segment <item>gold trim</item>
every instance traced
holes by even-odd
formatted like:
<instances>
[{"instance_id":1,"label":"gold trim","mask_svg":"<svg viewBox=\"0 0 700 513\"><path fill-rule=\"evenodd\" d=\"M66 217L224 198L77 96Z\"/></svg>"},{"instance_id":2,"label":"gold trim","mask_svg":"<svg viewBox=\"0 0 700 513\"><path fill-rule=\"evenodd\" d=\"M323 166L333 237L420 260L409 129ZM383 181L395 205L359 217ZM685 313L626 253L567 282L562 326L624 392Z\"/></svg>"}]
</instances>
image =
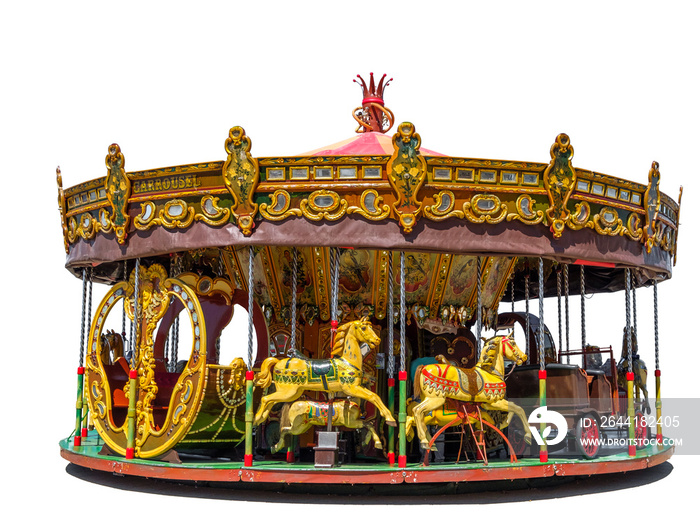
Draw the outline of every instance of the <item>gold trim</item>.
<instances>
[{"instance_id":1,"label":"gold trim","mask_svg":"<svg viewBox=\"0 0 700 513\"><path fill-rule=\"evenodd\" d=\"M124 169L125 159L118 144L111 144L108 149L108 153L105 158L105 162L108 172L105 182L106 196L112 210L110 221L113 227L118 243L121 245L125 244L128 232L130 218L127 212L128 200L131 194L131 182Z\"/></svg>"},{"instance_id":2,"label":"gold trim","mask_svg":"<svg viewBox=\"0 0 700 513\"><path fill-rule=\"evenodd\" d=\"M570 143L568 135L562 133L558 135L550 149L551 160L543 175L543 182L549 198L550 206L545 212L551 231L555 238L561 237L570 215L567 205L577 179L576 171L570 162L574 155L574 150Z\"/></svg>"},{"instance_id":3,"label":"gold trim","mask_svg":"<svg viewBox=\"0 0 700 513\"><path fill-rule=\"evenodd\" d=\"M506 218L508 212L508 208L506 204L501 202L500 197L490 194L481 194L473 196L469 202L465 202L462 209L465 216L470 222L480 224L485 222L489 224L498 224ZM494 201L494 207L490 209L484 209L478 206L479 200Z\"/></svg>"},{"instance_id":4,"label":"gold trim","mask_svg":"<svg viewBox=\"0 0 700 513\"><path fill-rule=\"evenodd\" d=\"M385 318L387 305L388 283L388 273L389 251L381 250L377 250L375 255L374 278L374 283L372 304L376 305L375 310L375 317L380 320Z\"/></svg>"},{"instance_id":5,"label":"gold trim","mask_svg":"<svg viewBox=\"0 0 700 513\"><path fill-rule=\"evenodd\" d=\"M434 195L433 194L434 205L426 205L423 209L424 216L433 221L442 221L452 217L456 217L460 219L464 218L464 212L454 209L456 202L455 196L453 192L449 190L443 190ZM443 208L442 206L445 201L447 198L448 204Z\"/></svg>"},{"instance_id":6,"label":"gold trim","mask_svg":"<svg viewBox=\"0 0 700 513\"><path fill-rule=\"evenodd\" d=\"M426 179L427 171L427 164L425 158L420 155L419 151L421 144L421 139L412 123L406 122L400 124L392 139L394 151L387 165L387 172L389 181L397 197L397 201L392 206L405 233L411 233L422 208L422 202L418 201L417 196Z\"/></svg>"},{"instance_id":7,"label":"gold trim","mask_svg":"<svg viewBox=\"0 0 700 513\"><path fill-rule=\"evenodd\" d=\"M313 247L312 252L314 271L313 275L315 283L316 300L320 312L319 314L322 320L326 321L330 319L330 301L329 297L330 283L330 277L326 275L326 268L331 269L328 264L329 258L327 254L328 249L321 247Z\"/></svg>"},{"instance_id":8,"label":"gold trim","mask_svg":"<svg viewBox=\"0 0 700 513\"><path fill-rule=\"evenodd\" d=\"M273 221L281 221L293 215L298 216L302 216L302 211L297 208L291 208L291 195L286 190L280 189L269 195L272 204L262 203L259 208L260 213L263 218ZM275 210L281 205L281 199L284 203L283 205L279 210Z\"/></svg>"},{"instance_id":9,"label":"gold trim","mask_svg":"<svg viewBox=\"0 0 700 513\"><path fill-rule=\"evenodd\" d=\"M544 211L535 209L535 200L530 196L526 194L521 194L515 202L516 213L511 213L506 216L508 221L517 220L529 225L533 225L541 223L544 218ZM527 207L528 212L524 211Z\"/></svg>"},{"instance_id":10,"label":"gold trim","mask_svg":"<svg viewBox=\"0 0 700 513\"><path fill-rule=\"evenodd\" d=\"M209 194L202 197L200 203L201 213L195 214L195 221L202 221L211 226L220 226L228 222L231 215L229 208L220 208L218 205L220 198ZM208 211L206 203L211 202L210 208L215 212L213 214Z\"/></svg>"},{"instance_id":11,"label":"gold trim","mask_svg":"<svg viewBox=\"0 0 700 513\"><path fill-rule=\"evenodd\" d=\"M383 197L379 195L377 191L373 189L367 189L362 193L360 201L360 206L349 206L347 210L348 214L357 213L370 220L377 221L384 219L389 216L391 212L391 208L385 204L380 206L380 202L383 202ZM367 198L370 194L374 195L372 203L375 213L369 211L366 206Z\"/></svg>"},{"instance_id":12,"label":"gold trim","mask_svg":"<svg viewBox=\"0 0 700 513\"><path fill-rule=\"evenodd\" d=\"M341 218L345 215L348 208L348 204L347 200L343 199L334 191L324 189L315 191L309 195L309 197L301 200L300 205L300 209L304 217L315 221L319 221L324 219L330 221L335 221ZM321 197L330 197L332 202L328 205L323 205L319 206L315 201Z\"/></svg>"},{"instance_id":13,"label":"gold trim","mask_svg":"<svg viewBox=\"0 0 700 513\"><path fill-rule=\"evenodd\" d=\"M431 318L437 318L443 300L448 277L451 271L453 260L453 255L449 254L442 254L438 256L434 272L430 289L432 292L427 302L428 316Z\"/></svg>"},{"instance_id":14,"label":"gold trim","mask_svg":"<svg viewBox=\"0 0 700 513\"><path fill-rule=\"evenodd\" d=\"M222 168L223 180L233 199L233 204L230 210L239 228L244 236L250 236L254 227L253 220L258 210L258 205L253 200L259 180L259 168L257 160L252 157L250 151L252 143L242 127L236 126L229 130L229 136L226 140L225 147L228 156Z\"/></svg>"}]
</instances>

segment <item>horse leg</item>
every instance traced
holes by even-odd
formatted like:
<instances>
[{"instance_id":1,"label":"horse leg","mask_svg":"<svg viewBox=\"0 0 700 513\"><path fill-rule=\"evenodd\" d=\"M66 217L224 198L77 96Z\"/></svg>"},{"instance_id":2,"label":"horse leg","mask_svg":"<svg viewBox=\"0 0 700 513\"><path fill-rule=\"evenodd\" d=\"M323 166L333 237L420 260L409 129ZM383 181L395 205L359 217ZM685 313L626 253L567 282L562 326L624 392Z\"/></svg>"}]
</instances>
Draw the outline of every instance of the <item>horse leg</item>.
<instances>
[{"instance_id":1,"label":"horse leg","mask_svg":"<svg viewBox=\"0 0 700 513\"><path fill-rule=\"evenodd\" d=\"M374 447L379 450L383 449L383 445L380 439L371 422L367 421L368 422L364 422L364 427L368 430L368 434L364 443L366 445L369 441L370 436L374 442Z\"/></svg>"},{"instance_id":2,"label":"horse leg","mask_svg":"<svg viewBox=\"0 0 700 513\"><path fill-rule=\"evenodd\" d=\"M377 395L371 391L363 387L359 386L346 385L342 387L342 391L348 396L366 400L375 405L379 410L381 414L386 420L387 425L392 426L397 426L396 421L388 409Z\"/></svg>"},{"instance_id":3,"label":"horse leg","mask_svg":"<svg viewBox=\"0 0 700 513\"><path fill-rule=\"evenodd\" d=\"M420 441L421 450L429 450L429 441L427 437L427 427L424 418L425 413L439 408L444 404L446 399L444 397L434 396L427 396L422 402L415 406L413 414L417 435ZM433 446L430 450L437 451L437 448Z\"/></svg>"},{"instance_id":4,"label":"horse leg","mask_svg":"<svg viewBox=\"0 0 700 513\"><path fill-rule=\"evenodd\" d=\"M286 387L278 385L278 387L276 391L271 394L262 397L260 405L254 419L254 426L259 425L267 419L272 408L277 402L291 402L300 397L304 390L302 388L294 387Z\"/></svg>"},{"instance_id":5,"label":"horse leg","mask_svg":"<svg viewBox=\"0 0 700 513\"><path fill-rule=\"evenodd\" d=\"M521 421L524 429L524 439L529 446L532 442L532 436L528 429L529 423L524 411L520 406L512 402L502 399L491 403L482 403L481 407L487 410L495 410L508 412L508 416L505 422L500 425L498 429L502 429L508 425L513 415L517 415Z\"/></svg>"}]
</instances>

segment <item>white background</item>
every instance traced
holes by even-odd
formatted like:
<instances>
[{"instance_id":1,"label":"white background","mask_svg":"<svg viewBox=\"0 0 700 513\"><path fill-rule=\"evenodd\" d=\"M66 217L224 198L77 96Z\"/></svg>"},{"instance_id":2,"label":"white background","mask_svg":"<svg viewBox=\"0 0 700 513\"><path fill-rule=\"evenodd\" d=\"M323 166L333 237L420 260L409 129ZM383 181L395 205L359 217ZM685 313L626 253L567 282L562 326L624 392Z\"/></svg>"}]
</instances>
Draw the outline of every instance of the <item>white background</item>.
<instances>
[{"instance_id":1,"label":"white background","mask_svg":"<svg viewBox=\"0 0 700 513\"><path fill-rule=\"evenodd\" d=\"M4 3L0 11L0 169L2 173L2 295L3 357L2 485L5 505L20 497L27 506L97 508L105 511L163 509L235 508L235 493L208 499L144 493L120 489L117 477L108 487L71 477L58 453L58 440L72 432L80 323L80 282L63 269L64 254L56 198L55 167L61 165L65 188L106 174L104 159L109 143L118 142L125 156L127 171L225 159L224 143L230 127L241 124L253 141L253 156L292 155L350 137L356 128L350 112L361 103L360 88L351 81L356 74L385 73L394 78L384 97L399 121L413 121L426 148L456 156L547 162L555 135L566 131L575 149L574 165L644 183L652 160L660 162L662 190L677 200L680 186L684 186L678 261L672 280L659 286L664 397L697 397L697 273L693 266L700 229L694 210L700 185L697 159L699 106L697 5L692 2L513 2L471 3L433 2L259 2L255 3L181 2L26 2ZM562 507L566 511L675 504L691 494L690 478L700 461L697 456L676 456L669 476L642 487L605 486L626 481L626 476L534 492L407 500L404 508L413 511L427 501L444 502L450 511L465 503L495 504L488 509ZM588 342L618 347L624 319L624 294L587 300ZM649 367L654 368L651 293L639 291L640 350ZM329 509L329 504L302 506L304 497L283 508ZM264 495L244 496L258 504L275 498ZM356 500L343 497L325 500L350 505ZM549 326L556 335L556 320L550 316ZM97 287L95 303L105 291Z\"/></svg>"}]
</instances>

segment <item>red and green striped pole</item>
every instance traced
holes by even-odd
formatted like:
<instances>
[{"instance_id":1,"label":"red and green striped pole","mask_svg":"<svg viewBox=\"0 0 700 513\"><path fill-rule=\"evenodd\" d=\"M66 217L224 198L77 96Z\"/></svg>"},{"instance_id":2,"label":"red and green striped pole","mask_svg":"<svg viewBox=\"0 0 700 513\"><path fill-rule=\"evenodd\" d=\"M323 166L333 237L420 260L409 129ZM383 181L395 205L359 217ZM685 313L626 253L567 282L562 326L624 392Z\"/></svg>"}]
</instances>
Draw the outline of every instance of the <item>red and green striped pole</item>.
<instances>
[{"instance_id":1,"label":"red and green striped pole","mask_svg":"<svg viewBox=\"0 0 700 513\"><path fill-rule=\"evenodd\" d=\"M547 373L545 365L544 334L544 279L543 260L540 256L539 261L539 270L538 274L539 284L539 315L538 338L539 373L538 372L539 384L539 403L540 407L546 407L546 387ZM544 444L540 445L539 458L541 463L548 463L548 451L544 437L541 436ZM540 433L543 434L546 427L546 423L540 423Z\"/></svg>"},{"instance_id":2,"label":"red and green striped pole","mask_svg":"<svg viewBox=\"0 0 700 513\"><path fill-rule=\"evenodd\" d=\"M77 369L77 389L76 412L76 419L73 446L77 447L81 446L81 428L83 404L83 396L84 374L85 370L84 365L85 329L85 325L87 290L87 271L84 267L82 275L83 288L82 293L82 305L81 328L79 355L79 365Z\"/></svg>"}]
</instances>

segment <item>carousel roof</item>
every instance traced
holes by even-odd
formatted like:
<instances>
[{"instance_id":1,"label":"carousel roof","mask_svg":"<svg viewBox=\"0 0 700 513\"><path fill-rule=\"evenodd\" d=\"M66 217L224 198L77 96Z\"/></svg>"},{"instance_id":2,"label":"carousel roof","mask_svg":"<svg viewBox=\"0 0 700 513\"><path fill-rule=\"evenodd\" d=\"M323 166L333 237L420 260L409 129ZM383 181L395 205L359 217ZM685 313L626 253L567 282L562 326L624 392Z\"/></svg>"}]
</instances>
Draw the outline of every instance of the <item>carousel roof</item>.
<instances>
[{"instance_id":1,"label":"carousel roof","mask_svg":"<svg viewBox=\"0 0 700 513\"><path fill-rule=\"evenodd\" d=\"M174 254L222 247L233 254L247 246L274 248L273 260L295 246L327 273L328 247L353 248L351 261L357 279L372 291L378 262L386 262L389 251L407 251L418 275L423 268L423 292L414 294L415 304L427 305L433 316L442 305L473 307L470 292L446 301L435 291L465 277L455 274L476 265L476 256L483 256L482 264L502 274L492 285L499 298L512 272L516 272L515 298L523 298L522 275L536 268L527 261L541 256L549 262L587 265L587 292L624 289L622 268L634 268L638 284L670 277L675 257L680 204L659 191L660 174L657 162L645 174L647 183L636 183L572 166L573 145L566 134L559 134L549 150L549 163L536 163L446 156L423 148L415 126L404 121L391 136L385 134L394 124L394 114L383 105L383 80L375 87L373 77L368 88L362 81L364 101L354 112L359 134L335 144L290 157L254 157L251 153L251 139L242 127L231 128L226 144L227 160L126 173L125 158L117 144L110 146L106 157L107 175L64 190L57 170L61 216L68 266L76 275L83 266L94 265L97 278L113 282L119 273L120 262L137 258L168 258ZM544 293L556 295L556 273L549 273ZM281 276L268 275L267 288L280 291Z\"/></svg>"},{"instance_id":2,"label":"carousel roof","mask_svg":"<svg viewBox=\"0 0 700 513\"><path fill-rule=\"evenodd\" d=\"M348 139L307 152L299 154L299 156L331 156L350 155L354 156L361 155L392 155L394 150L392 141L392 137L380 132L364 132ZM433 156L446 156L440 153L421 147L420 152L422 155Z\"/></svg>"}]
</instances>

